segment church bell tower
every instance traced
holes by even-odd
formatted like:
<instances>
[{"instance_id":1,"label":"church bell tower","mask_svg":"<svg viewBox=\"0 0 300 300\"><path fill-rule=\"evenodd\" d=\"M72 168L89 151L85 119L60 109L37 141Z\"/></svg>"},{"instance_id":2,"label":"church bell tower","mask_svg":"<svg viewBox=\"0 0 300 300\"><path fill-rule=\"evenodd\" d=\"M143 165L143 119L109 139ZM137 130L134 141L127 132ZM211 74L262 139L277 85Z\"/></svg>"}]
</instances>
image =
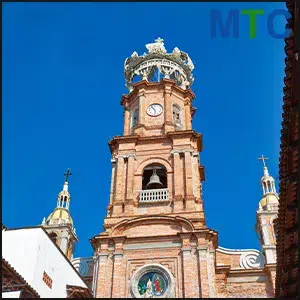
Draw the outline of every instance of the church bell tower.
<instances>
[{"instance_id":1,"label":"church bell tower","mask_svg":"<svg viewBox=\"0 0 300 300\"><path fill-rule=\"evenodd\" d=\"M214 252L217 242L217 233L206 227L203 205L201 182L205 180L204 167L200 165L200 158L199 154L202 150L202 135L192 130L192 120L196 110L193 106L194 94L190 88L194 79L192 73L194 66L188 54L175 47L171 53L167 53L162 39L158 38L154 43L145 45L149 52L140 56L135 51L125 62L125 79L129 93L122 96L121 104L124 108L124 132L122 136L115 136L109 143L112 167L110 196L103 232L90 240L97 256L96 277L93 288L97 297L115 298L174 297L203 297L214 296L214 283L208 279L214 271Z\"/></svg>"},{"instance_id":2,"label":"church bell tower","mask_svg":"<svg viewBox=\"0 0 300 300\"><path fill-rule=\"evenodd\" d=\"M58 195L57 201L57 205L53 212L49 215L47 219L45 217L41 224L48 233L50 237L53 241L62 251L68 258L70 261L73 257L75 243L78 241L73 223L73 221L69 211L71 196L68 190L68 177L73 174L69 171L69 168L65 174L65 180L64 184L63 189Z\"/></svg>"},{"instance_id":3,"label":"church bell tower","mask_svg":"<svg viewBox=\"0 0 300 300\"><path fill-rule=\"evenodd\" d=\"M268 169L265 162L266 158L262 155L259 159L263 161L264 170L264 174L261 180L263 195L259 203L259 208L256 215L257 222L255 228L259 238L262 250L265 256L266 262L268 264L276 264L276 247L277 225L279 198L276 192L275 183L274 178L269 174Z\"/></svg>"}]
</instances>

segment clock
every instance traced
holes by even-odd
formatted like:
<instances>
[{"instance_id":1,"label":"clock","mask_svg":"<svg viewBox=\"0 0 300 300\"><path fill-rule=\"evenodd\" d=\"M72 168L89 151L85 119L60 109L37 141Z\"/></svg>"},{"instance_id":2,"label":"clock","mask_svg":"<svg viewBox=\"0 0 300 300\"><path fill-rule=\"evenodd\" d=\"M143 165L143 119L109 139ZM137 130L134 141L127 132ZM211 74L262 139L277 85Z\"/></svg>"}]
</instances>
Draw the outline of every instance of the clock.
<instances>
[{"instance_id":1,"label":"clock","mask_svg":"<svg viewBox=\"0 0 300 300\"><path fill-rule=\"evenodd\" d=\"M163 111L163 107L159 104L150 104L152 105L148 106L147 110L147 114L150 116L159 116Z\"/></svg>"}]
</instances>

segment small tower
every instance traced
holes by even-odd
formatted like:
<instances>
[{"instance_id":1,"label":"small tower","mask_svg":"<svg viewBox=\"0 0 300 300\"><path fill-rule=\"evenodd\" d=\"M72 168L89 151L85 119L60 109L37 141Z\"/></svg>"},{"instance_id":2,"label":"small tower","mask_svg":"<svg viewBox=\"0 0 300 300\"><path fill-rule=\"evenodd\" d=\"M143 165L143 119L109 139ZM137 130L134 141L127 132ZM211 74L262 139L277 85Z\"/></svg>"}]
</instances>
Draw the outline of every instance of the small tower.
<instances>
[{"instance_id":1,"label":"small tower","mask_svg":"<svg viewBox=\"0 0 300 300\"><path fill-rule=\"evenodd\" d=\"M261 179L261 183L263 191L263 196L259 203L259 208L256 215L256 223L255 228L260 240L261 247L266 259L266 264L271 264L276 263L276 238L278 206L278 202L279 198L276 192L274 177L270 176L267 168L265 162L269 158L265 158L263 155L258 159L263 161L264 169L264 174Z\"/></svg>"},{"instance_id":2,"label":"small tower","mask_svg":"<svg viewBox=\"0 0 300 300\"><path fill-rule=\"evenodd\" d=\"M73 257L74 248L74 244L78 241L72 219L70 215L69 209L71 196L68 190L68 177L72 174L69 169L64 175L65 177L65 181L63 189L58 195L57 206L54 210L48 217L49 218L44 218L41 225L46 229L49 234L51 238L60 248L65 255L71 260Z\"/></svg>"}]
</instances>

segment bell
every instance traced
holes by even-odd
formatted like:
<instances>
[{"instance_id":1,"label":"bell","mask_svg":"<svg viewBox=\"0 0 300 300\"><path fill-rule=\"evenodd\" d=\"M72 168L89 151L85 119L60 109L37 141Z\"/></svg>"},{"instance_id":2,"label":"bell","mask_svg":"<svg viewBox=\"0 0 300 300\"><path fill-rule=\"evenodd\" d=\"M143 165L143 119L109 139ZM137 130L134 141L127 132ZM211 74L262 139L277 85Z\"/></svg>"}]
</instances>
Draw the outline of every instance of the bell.
<instances>
[{"instance_id":1,"label":"bell","mask_svg":"<svg viewBox=\"0 0 300 300\"><path fill-rule=\"evenodd\" d=\"M157 176L156 171L157 170L153 169L153 174L151 175L149 183L146 186L146 188L151 188L151 189L155 188L159 188L163 185L160 181L160 179L158 175Z\"/></svg>"}]
</instances>

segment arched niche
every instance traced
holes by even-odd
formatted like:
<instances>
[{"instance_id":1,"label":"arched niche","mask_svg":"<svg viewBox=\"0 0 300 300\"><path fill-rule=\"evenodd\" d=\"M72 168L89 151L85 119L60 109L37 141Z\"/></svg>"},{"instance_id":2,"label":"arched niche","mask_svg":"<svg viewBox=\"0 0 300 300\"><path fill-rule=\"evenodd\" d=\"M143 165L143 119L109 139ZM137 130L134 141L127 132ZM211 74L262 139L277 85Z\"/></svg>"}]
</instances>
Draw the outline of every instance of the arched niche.
<instances>
[{"instance_id":1,"label":"arched niche","mask_svg":"<svg viewBox=\"0 0 300 300\"><path fill-rule=\"evenodd\" d=\"M164 189L168 188L167 172L166 168L162 165L157 163L153 163L146 166L143 171L142 180L142 190L160 189Z\"/></svg>"}]
</instances>

